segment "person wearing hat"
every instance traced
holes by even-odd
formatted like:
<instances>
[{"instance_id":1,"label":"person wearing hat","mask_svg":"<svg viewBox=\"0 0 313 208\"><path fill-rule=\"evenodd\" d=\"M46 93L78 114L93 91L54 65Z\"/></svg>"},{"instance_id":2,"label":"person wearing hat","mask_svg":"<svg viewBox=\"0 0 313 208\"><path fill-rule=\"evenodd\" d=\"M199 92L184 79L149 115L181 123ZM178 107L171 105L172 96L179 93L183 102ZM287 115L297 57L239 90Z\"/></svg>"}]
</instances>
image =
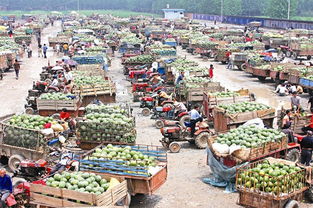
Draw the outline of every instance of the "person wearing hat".
<instances>
[{"instance_id":1,"label":"person wearing hat","mask_svg":"<svg viewBox=\"0 0 313 208\"><path fill-rule=\"evenodd\" d=\"M301 147L301 163L305 165L309 166L312 158L313 144L313 136L312 138L313 132L311 131L307 131L307 136L306 136L299 142Z\"/></svg>"}]
</instances>

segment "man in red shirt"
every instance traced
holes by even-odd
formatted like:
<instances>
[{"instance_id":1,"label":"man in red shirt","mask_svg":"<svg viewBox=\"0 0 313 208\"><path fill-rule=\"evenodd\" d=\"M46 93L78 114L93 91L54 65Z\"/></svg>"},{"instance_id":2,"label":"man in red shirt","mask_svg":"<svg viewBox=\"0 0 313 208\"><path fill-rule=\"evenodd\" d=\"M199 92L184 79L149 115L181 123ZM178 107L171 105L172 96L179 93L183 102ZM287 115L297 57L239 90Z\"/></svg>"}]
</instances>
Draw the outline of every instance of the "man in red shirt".
<instances>
[{"instance_id":1,"label":"man in red shirt","mask_svg":"<svg viewBox=\"0 0 313 208\"><path fill-rule=\"evenodd\" d=\"M67 110L66 108L63 108L61 113L60 114L60 119L64 121L66 121L70 118L70 114Z\"/></svg>"},{"instance_id":2,"label":"man in red shirt","mask_svg":"<svg viewBox=\"0 0 313 208\"><path fill-rule=\"evenodd\" d=\"M302 128L302 131L306 133L308 131L313 131L313 110L311 107L311 111L312 115L310 121L310 123L306 125Z\"/></svg>"}]
</instances>

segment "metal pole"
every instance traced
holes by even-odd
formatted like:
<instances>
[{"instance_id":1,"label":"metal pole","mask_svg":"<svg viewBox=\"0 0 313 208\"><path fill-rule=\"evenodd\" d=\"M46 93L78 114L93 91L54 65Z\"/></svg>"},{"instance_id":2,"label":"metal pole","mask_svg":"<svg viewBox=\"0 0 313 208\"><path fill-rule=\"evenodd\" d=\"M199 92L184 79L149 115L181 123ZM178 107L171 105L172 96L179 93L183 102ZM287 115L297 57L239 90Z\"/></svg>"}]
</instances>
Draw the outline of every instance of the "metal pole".
<instances>
[{"instance_id":1,"label":"metal pole","mask_svg":"<svg viewBox=\"0 0 313 208\"><path fill-rule=\"evenodd\" d=\"M80 7L80 0L77 0L77 9L79 13Z\"/></svg>"},{"instance_id":2,"label":"metal pole","mask_svg":"<svg viewBox=\"0 0 313 208\"><path fill-rule=\"evenodd\" d=\"M224 4L224 0L221 0L221 24L223 21L223 10Z\"/></svg>"},{"instance_id":3,"label":"metal pole","mask_svg":"<svg viewBox=\"0 0 313 208\"><path fill-rule=\"evenodd\" d=\"M290 12L291 0L287 0L288 2L288 20L290 20Z\"/></svg>"}]
</instances>

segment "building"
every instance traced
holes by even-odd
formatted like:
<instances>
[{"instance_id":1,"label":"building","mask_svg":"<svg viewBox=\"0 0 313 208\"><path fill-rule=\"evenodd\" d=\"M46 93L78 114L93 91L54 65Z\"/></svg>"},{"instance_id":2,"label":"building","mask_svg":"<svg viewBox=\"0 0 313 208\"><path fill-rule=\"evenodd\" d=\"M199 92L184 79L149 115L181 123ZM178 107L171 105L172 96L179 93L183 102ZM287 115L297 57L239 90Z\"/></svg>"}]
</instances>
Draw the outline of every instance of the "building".
<instances>
[{"instance_id":1,"label":"building","mask_svg":"<svg viewBox=\"0 0 313 208\"><path fill-rule=\"evenodd\" d=\"M167 19L173 20L176 19L180 19L184 17L184 14L185 10L183 9L162 9L162 10L164 13L164 18Z\"/></svg>"}]
</instances>

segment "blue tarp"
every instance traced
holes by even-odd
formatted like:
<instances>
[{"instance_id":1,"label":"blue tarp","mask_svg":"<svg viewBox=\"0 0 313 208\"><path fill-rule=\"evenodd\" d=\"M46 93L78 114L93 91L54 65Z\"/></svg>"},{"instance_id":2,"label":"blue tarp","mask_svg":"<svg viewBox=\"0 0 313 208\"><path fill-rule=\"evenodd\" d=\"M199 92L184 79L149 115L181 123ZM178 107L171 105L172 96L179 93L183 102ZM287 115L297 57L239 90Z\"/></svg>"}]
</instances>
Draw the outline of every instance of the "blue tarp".
<instances>
[{"instance_id":1,"label":"blue tarp","mask_svg":"<svg viewBox=\"0 0 313 208\"><path fill-rule=\"evenodd\" d=\"M235 188L236 170L242 166L243 166L249 163L243 163L243 164L232 167L231 168L226 166L216 159L213 154L209 148L207 148L207 156L208 166L210 167L212 174L210 178L203 178L203 182L217 187L225 187L225 192L230 193L234 192L237 190Z\"/></svg>"}]
</instances>

